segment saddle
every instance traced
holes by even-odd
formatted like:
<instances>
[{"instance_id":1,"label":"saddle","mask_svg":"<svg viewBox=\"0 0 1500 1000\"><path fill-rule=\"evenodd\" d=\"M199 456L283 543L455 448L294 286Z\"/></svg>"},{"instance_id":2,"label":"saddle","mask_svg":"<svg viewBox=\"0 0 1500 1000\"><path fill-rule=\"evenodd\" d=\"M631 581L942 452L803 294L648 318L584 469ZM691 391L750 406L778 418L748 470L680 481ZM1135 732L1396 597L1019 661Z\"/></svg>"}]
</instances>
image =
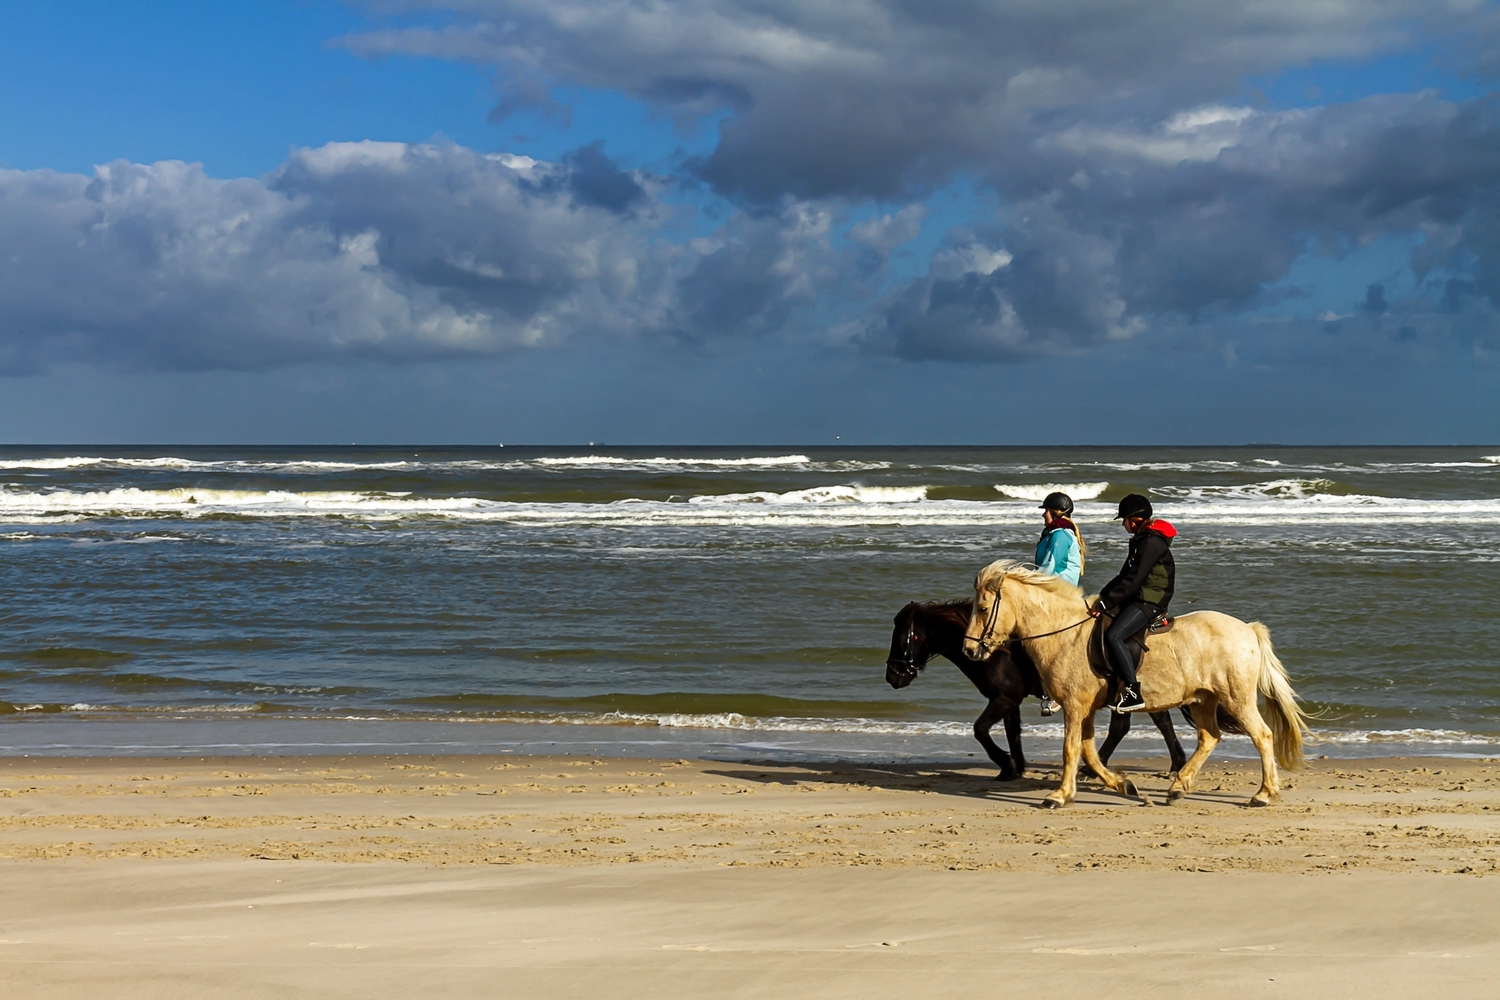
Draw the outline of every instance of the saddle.
<instances>
[{"instance_id":1,"label":"saddle","mask_svg":"<svg viewBox=\"0 0 1500 1000\"><path fill-rule=\"evenodd\" d=\"M1139 647L1139 651L1135 656L1135 665L1138 670L1145 654L1151 650L1146 641L1148 636L1165 634L1172 630L1176 620L1163 610L1158 610L1146 626L1126 640ZM1111 693L1113 694L1115 681L1113 673L1108 666L1108 659L1103 650L1103 635L1107 628L1106 619L1111 623L1117 615L1113 613L1107 613L1096 621L1093 640L1097 643L1102 670L1095 668L1096 673L1111 679Z\"/></svg>"},{"instance_id":2,"label":"saddle","mask_svg":"<svg viewBox=\"0 0 1500 1000\"><path fill-rule=\"evenodd\" d=\"M1164 634L1171 631L1176 621L1164 610L1159 610L1145 628L1132 637L1132 641L1139 642L1143 650L1149 649L1145 644L1145 636Z\"/></svg>"}]
</instances>

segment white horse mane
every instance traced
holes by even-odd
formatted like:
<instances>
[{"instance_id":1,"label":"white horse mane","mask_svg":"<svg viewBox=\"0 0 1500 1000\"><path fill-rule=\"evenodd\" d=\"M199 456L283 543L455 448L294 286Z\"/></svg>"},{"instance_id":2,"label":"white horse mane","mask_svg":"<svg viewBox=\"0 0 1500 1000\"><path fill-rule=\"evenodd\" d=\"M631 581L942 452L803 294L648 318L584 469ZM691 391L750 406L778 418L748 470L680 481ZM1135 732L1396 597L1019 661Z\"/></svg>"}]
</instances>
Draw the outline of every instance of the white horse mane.
<instances>
[{"instance_id":1,"label":"white horse mane","mask_svg":"<svg viewBox=\"0 0 1500 1000\"><path fill-rule=\"evenodd\" d=\"M1038 569L1034 566L1017 560L1002 559L994 562L981 569L976 578L976 589L998 590L1002 581L1007 578L1046 589L1061 595L1081 597L1083 592L1080 587L1067 581L1061 577Z\"/></svg>"}]
</instances>

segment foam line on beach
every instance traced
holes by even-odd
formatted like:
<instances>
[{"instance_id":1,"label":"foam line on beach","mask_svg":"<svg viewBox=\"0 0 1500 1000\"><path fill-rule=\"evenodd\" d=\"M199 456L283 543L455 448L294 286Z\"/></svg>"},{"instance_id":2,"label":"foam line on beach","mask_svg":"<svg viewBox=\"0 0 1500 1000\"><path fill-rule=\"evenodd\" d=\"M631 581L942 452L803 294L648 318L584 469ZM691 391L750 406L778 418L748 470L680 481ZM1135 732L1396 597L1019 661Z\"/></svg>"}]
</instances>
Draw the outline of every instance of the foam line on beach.
<instances>
[{"instance_id":1,"label":"foam line on beach","mask_svg":"<svg viewBox=\"0 0 1500 1000\"><path fill-rule=\"evenodd\" d=\"M0 715L67 715L186 719L227 715L252 716L262 719L313 722L430 724L639 728L779 733L790 736L827 734L972 739L971 720L909 720L867 717L756 716L739 712L563 711L454 711L334 710L314 711L264 703L201 705L186 704L142 707L89 703L12 705L0 702ZM1316 729L1319 745L1342 746L1375 745L1391 747L1500 747L1500 733L1481 733L1463 730L1412 727L1397 729ZM1027 739L1062 740L1062 722L1030 720L1024 725ZM1156 741L1160 736L1147 719L1139 719L1125 739L1141 741ZM1184 736L1191 736L1191 727L1174 713L1174 722Z\"/></svg>"}]
</instances>

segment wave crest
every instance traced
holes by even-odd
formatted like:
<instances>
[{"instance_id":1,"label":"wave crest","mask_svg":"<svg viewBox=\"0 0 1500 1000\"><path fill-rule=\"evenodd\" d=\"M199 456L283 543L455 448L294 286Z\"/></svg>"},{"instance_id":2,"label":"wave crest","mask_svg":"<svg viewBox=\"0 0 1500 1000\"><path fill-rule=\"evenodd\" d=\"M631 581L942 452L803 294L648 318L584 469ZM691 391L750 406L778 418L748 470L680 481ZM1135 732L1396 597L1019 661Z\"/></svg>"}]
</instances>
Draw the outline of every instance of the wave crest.
<instances>
[{"instance_id":1,"label":"wave crest","mask_svg":"<svg viewBox=\"0 0 1500 1000\"><path fill-rule=\"evenodd\" d=\"M1076 501L1098 499L1109 487L1109 482L1089 482L1083 483L1012 484L997 484L993 486L996 491L1009 498L1019 500L1042 501L1051 493L1060 492L1067 494Z\"/></svg>"},{"instance_id":2,"label":"wave crest","mask_svg":"<svg viewBox=\"0 0 1500 1000\"><path fill-rule=\"evenodd\" d=\"M688 501L694 504L777 504L913 503L927 500L929 486L903 487L868 487L847 485L812 488L779 493L765 491L695 496Z\"/></svg>"}]
</instances>

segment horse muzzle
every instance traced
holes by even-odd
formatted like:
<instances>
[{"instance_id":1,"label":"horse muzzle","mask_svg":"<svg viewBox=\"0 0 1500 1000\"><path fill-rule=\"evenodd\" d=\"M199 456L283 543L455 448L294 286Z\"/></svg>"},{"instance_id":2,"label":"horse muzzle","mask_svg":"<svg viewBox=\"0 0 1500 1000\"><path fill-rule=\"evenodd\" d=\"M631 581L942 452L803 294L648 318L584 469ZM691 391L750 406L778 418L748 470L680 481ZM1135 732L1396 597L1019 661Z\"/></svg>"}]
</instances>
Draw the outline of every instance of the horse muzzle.
<instances>
[{"instance_id":1,"label":"horse muzzle","mask_svg":"<svg viewBox=\"0 0 1500 1000\"><path fill-rule=\"evenodd\" d=\"M893 660L886 662L886 672L885 679L890 686L895 689L902 689L911 684L917 673L917 668L901 661Z\"/></svg>"}]
</instances>

